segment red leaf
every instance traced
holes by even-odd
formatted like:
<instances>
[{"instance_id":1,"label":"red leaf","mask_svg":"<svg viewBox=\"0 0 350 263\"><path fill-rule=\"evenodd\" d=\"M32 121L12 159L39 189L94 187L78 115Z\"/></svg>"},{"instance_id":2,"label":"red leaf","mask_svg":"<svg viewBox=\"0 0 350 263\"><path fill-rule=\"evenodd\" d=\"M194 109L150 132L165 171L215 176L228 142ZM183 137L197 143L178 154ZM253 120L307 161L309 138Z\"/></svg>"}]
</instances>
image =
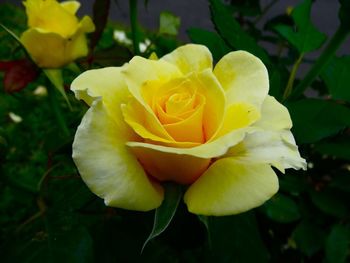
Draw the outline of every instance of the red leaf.
<instances>
[{"instance_id":1,"label":"red leaf","mask_svg":"<svg viewBox=\"0 0 350 263\"><path fill-rule=\"evenodd\" d=\"M0 61L0 70L5 72L4 79L4 87L6 92L10 93L19 91L26 87L28 84L36 79L39 73L38 68L30 61L26 59L20 59L22 60L6 61Z\"/></svg>"}]
</instances>

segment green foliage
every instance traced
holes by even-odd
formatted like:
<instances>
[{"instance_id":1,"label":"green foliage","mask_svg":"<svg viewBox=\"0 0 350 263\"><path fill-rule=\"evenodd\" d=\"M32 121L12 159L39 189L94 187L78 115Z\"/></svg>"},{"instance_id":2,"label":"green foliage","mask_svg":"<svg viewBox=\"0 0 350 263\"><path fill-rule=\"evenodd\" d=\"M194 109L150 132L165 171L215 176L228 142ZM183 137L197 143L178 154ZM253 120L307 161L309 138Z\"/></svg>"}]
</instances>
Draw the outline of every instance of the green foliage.
<instances>
[{"instance_id":1,"label":"green foliage","mask_svg":"<svg viewBox=\"0 0 350 263\"><path fill-rule=\"evenodd\" d=\"M277 194L279 195L274 196L271 200L267 201L263 207L263 209L267 216L272 220L282 223L288 223L293 222L299 219L300 218L300 214L299 209L297 205L294 201L294 200L282 194Z\"/></svg>"},{"instance_id":2,"label":"green foliage","mask_svg":"<svg viewBox=\"0 0 350 263\"><path fill-rule=\"evenodd\" d=\"M225 42L217 33L204 30L202 29L192 28L188 30L188 34L190 38L193 43L200 44L204 45L208 47L212 54L214 59L217 61L226 54L230 51L230 49Z\"/></svg>"},{"instance_id":3,"label":"green foliage","mask_svg":"<svg viewBox=\"0 0 350 263\"><path fill-rule=\"evenodd\" d=\"M155 213L153 229L143 246L142 249L143 250L149 241L150 241L165 231L168 226L172 220L174 216L180 201L182 194L181 187L175 184L169 183L164 186L165 190L165 194L164 199L160 207L156 209Z\"/></svg>"},{"instance_id":4,"label":"green foliage","mask_svg":"<svg viewBox=\"0 0 350 263\"><path fill-rule=\"evenodd\" d=\"M176 16L169 12L162 12L160 15L160 20L159 33L162 34L167 34L176 36L178 34L178 30L180 25L180 18Z\"/></svg>"},{"instance_id":5,"label":"green foliage","mask_svg":"<svg viewBox=\"0 0 350 263\"><path fill-rule=\"evenodd\" d=\"M348 255L348 252L350 244L350 231L349 227L346 227L342 225L334 225L332 228L330 233L326 241L326 257L328 262L333 263L341 263L346 262L346 259Z\"/></svg>"},{"instance_id":6,"label":"green foliage","mask_svg":"<svg viewBox=\"0 0 350 263\"><path fill-rule=\"evenodd\" d=\"M305 0L292 11L292 17L298 30L296 32L293 27L285 25L277 25L273 28L290 43L301 53L309 52L317 49L326 41L326 36L322 33L318 31L312 23L310 19L310 14L311 10L312 2L311 0Z\"/></svg>"},{"instance_id":7,"label":"green foliage","mask_svg":"<svg viewBox=\"0 0 350 263\"><path fill-rule=\"evenodd\" d=\"M321 76L324 81L325 82L330 94L334 99L345 100L350 102L350 91L349 87L350 79L350 56L344 56L339 58L335 56L330 62L322 73Z\"/></svg>"},{"instance_id":8,"label":"green foliage","mask_svg":"<svg viewBox=\"0 0 350 263\"><path fill-rule=\"evenodd\" d=\"M291 68L300 55L320 48L325 41L325 36L311 23L310 12L313 1L305 0L295 7L291 16L283 15L272 18L260 26L266 13L276 1L271 1L268 6L259 6L260 1L230 1L208 0L215 32L199 28L190 28L187 32L192 42L207 45L216 61L231 51L241 49L249 51L262 59L269 69L270 93L288 108L293 122L293 131L301 154L309 163L307 172L287 170L283 176L279 171L280 192L258 209L238 215L219 217L197 216L189 213L181 198L184 187L168 185L164 203L154 212L142 213L106 207L102 200L93 194L81 179L71 157L73 135L86 109L66 88L79 73L92 68L124 65L134 54L133 44L117 43L113 36L115 29L123 28L127 36L139 42L149 39L151 43L141 55L148 57L153 51L160 57L181 44L177 36L181 18L162 11L160 18L160 27L153 32L139 26L135 12L132 30L108 21L109 1L95 1L94 13L97 31L89 36L91 47L90 55L63 69L60 74L50 72L51 83L41 71L38 78L18 93L8 94L0 83L0 255L2 262L199 262L345 262L349 261L350 235L350 170L350 132L349 53L342 57L334 56L336 50L348 33L349 1L341 0L339 14L342 32L331 41L331 47L317 64L310 63L312 74L307 79L291 74ZM26 28L26 19L23 8L7 4L0 4L0 22L18 37ZM0 29L0 61L25 59L25 52L7 31ZM289 79L303 86L294 97L295 86L291 85L292 95L282 99ZM55 91L52 82L57 84L71 105L71 110L63 97ZM270 55L260 44L266 42L273 47ZM301 94L307 87L310 91L307 98ZM49 94L37 92L44 85ZM0 72L0 82L4 82L4 74ZM57 118L58 113L62 118L63 126ZM311 93L316 98L308 98Z\"/></svg>"},{"instance_id":9,"label":"green foliage","mask_svg":"<svg viewBox=\"0 0 350 263\"><path fill-rule=\"evenodd\" d=\"M291 115L294 125L292 130L299 143L309 143L316 142L324 138L335 135L343 130L347 127L350 127L350 109L347 107L331 101L327 101L319 99L303 99L296 102L290 103L287 105Z\"/></svg>"},{"instance_id":10,"label":"green foliage","mask_svg":"<svg viewBox=\"0 0 350 263\"><path fill-rule=\"evenodd\" d=\"M255 39L244 31L241 27L239 23L235 20L230 11L220 0L209 0L212 19L218 32L219 32L221 36L226 42L232 48L240 50L245 50L257 56L261 59L267 64L270 60L264 49L257 44Z\"/></svg>"}]
</instances>

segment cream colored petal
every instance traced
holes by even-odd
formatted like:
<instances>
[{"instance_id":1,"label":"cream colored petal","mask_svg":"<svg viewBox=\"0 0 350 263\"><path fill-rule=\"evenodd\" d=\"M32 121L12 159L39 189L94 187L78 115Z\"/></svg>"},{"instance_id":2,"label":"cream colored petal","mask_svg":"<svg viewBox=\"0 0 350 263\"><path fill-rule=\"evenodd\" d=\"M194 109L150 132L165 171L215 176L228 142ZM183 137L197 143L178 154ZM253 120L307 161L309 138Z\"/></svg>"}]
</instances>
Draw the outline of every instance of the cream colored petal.
<instances>
[{"instance_id":1,"label":"cream colored petal","mask_svg":"<svg viewBox=\"0 0 350 263\"><path fill-rule=\"evenodd\" d=\"M60 3L61 6L70 13L74 15L75 15L77 11L80 7L80 3L77 1L73 1L74 0L70 1L65 1Z\"/></svg>"},{"instance_id":2,"label":"cream colored petal","mask_svg":"<svg viewBox=\"0 0 350 263\"><path fill-rule=\"evenodd\" d=\"M164 60L178 67L179 70L185 75L192 72L200 72L206 69L212 69L212 56L210 52L206 46L194 44L188 44L180 47L176 49L172 52L164 56L159 60Z\"/></svg>"},{"instance_id":3,"label":"cream colored petal","mask_svg":"<svg viewBox=\"0 0 350 263\"><path fill-rule=\"evenodd\" d=\"M290 168L306 170L306 162L300 155L291 132L287 130L283 130L281 131L259 131L249 134L245 137L244 141L235 147L231 148L227 155L239 161L247 164L256 163L261 163L273 165L284 173L284 169Z\"/></svg>"},{"instance_id":4,"label":"cream colored petal","mask_svg":"<svg viewBox=\"0 0 350 263\"><path fill-rule=\"evenodd\" d=\"M270 166L262 164L244 164L237 162L232 158L224 158L213 163L209 168L196 182L191 185L185 194L184 199L189 211L196 214L219 216L229 215L241 213L259 206L272 197L278 190L278 178Z\"/></svg>"},{"instance_id":5,"label":"cream colored petal","mask_svg":"<svg viewBox=\"0 0 350 263\"><path fill-rule=\"evenodd\" d=\"M132 134L127 137L119 132L119 126L107 113L101 100L96 100L86 114L77 130L73 144L73 159L83 179L91 190L105 201L106 205L130 210L147 211L157 208L161 203L163 199L163 189L159 184L150 180L135 156L133 155L125 144L126 139L131 139Z\"/></svg>"},{"instance_id":6,"label":"cream colored petal","mask_svg":"<svg viewBox=\"0 0 350 263\"><path fill-rule=\"evenodd\" d=\"M243 102L251 104L260 109L260 107L268 93L269 87L269 82L267 69L260 59L249 53L244 51L235 51L227 54L218 62L214 69L214 73L226 92L226 96L228 105L237 102Z\"/></svg>"},{"instance_id":7,"label":"cream colored petal","mask_svg":"<svg viewBox=\"0 0 350 263\"><path fill-rule=\"evenodd\" d=\"M250 127L248 128L238 129L219 138L210 142L196 146L188 148L181 148L168 146L164 146L147 143L136 142L132 141L127 142L127 145L131 147L141 147L148 148L163 152L169 153L189 155L205 159L217 157L221 156L227 153L227 152L232 146L236 145L243 140L246 134L255 130L255 129Z\"/></svg>"},{"instance_id":8,"label":"cream colored petal","mask_svg":"<svg viewBox=\"0 0 350 263\"><path fill-rule=\"evenodd\" d=\"M254 124L254 126L259 127L265 130L274 130L291 129L292 127L292 122L288 111L287 108L277 101L274 97L270 96L267 96L262 105L261 112L261 119Z\"/></svg>"},{"instance_id":9,"label":"cream colored petal","mask_svg":"<svg viewBox=\"0 0 350 263\"><path fill-rule=\"evenodd\" d=\"M85 71L74 80L71 85L71 89L75 94L76 98L83 100L90 106L97 98L101 97L110 115L120 127L123 127L123 132L127 133L131 131L124 121L121 110L121 105L128 102L130 97L131 96L123 79L120 67L108 67L104 68Z\"/></svg>"}]
</instances>

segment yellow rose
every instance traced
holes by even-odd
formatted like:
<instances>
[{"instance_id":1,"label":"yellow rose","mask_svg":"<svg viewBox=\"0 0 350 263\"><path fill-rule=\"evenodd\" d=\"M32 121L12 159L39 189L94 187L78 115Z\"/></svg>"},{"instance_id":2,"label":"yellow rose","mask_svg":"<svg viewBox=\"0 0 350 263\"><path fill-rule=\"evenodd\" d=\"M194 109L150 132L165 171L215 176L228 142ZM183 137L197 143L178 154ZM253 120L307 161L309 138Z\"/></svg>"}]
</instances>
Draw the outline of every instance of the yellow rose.
<instances>
[{"instance_id":1,"label":"yellow rose","mask_svg":"<svg viewBox=\"0 0 350 263\"><path fill-rule=\"evenodd\" d=\"M240 213L261 205L278 191L278 179L270 165L282 171L286 168L305 168L305 160L301 158L291 132L292 123L287 109L272 97L267 95L269 87L267 70L258 58L244 51L231 52L222 58L213 69L211 54L205 46L189 44L181 47L158 60L150 60L136 56L127 64L121 67L113 67L87 71L74 80L71 87L78 99L83 99L90 107L77 130L73 146L73 158L83 179L92 191L105 200L106 205L133 210L147 211L158 207L163 199L163 190L161 182L172 181L189 186L183 198L190 212L205 215L226 215Z\"/></svg>"},{"instance_id":2,"label":"yellow rose","mask_svg":"<svg viewBox=\"0 0 350 263\"><path fill-rule=\"evenodd\" d=\"M90 17L86 16L79 22L75 14L80 7L80 3L76 1L67 1L59 3L55 0L27 0L23 3L25 6L28 19L28 25L29 29L22 34L20 40L38 66L45 68L57 68L69 63L80 57L86 56L88 52L87 40L84 34L96 30Z\"/></svg>"}]
</instances>

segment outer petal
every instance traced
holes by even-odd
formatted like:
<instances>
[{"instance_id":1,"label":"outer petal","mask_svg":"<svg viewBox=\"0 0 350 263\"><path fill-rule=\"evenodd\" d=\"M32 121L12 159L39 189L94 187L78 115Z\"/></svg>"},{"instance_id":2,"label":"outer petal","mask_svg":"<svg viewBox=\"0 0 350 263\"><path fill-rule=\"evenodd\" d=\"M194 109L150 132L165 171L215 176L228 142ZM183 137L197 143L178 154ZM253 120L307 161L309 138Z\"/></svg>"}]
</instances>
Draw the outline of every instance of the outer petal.
<instances>
[{"instance_id":1,"label":"outer petal","mask_svg":"<svg viewBox=\"0 0 350 263\"><path fill-rule=\"evenodd\" d=\"M205 159L187 155L181 155L157 151L149 148L137 147L133 147L132 149L141 163L142 163L147 172L161 181L168 181L170 180L182 184L188 184L192 183L206 170L210 163L210 159Z\"/></svg>"},{"instance_id":2,"label":"outer petal","mask_svg":"<svg viewBox=\"0 0 350 263\"><path fill-rule=\"evenodd\" d=\"M79 32L75 35L68 39L63 38L59 34L47 32L40 29L32 28L34 29L29 29L23 33L21 37L21 41L34 60L40 67L45 68L57 68L69 63L79 57L87 55L88 51L87 42L84 34Z\"/></svg>"},{"instance_id":3,"label":"outer petal","mask_svg":"<svg viewBox=\"0 0 350 263\"><path fill-rule=\"evenodd\" d=\"M68 62L65 53L66 40L59 35L55 33L42 33L35 29L29 29L23 33L21 37L21 41L33 59L40 67L47 68L56 68L62 66Z\"/></svg>"},{"instance_id":4,"label":"outer petal","mask_svg":"<svg viewBox=\"0 0 350 263\"><path fill-rule=\"evenodd\" d=\"M193 44L187 44L176 49L172 52L164 56L159 60L164 60L178 67L178 68L183 74L187 74L193 72L199 72L206 69L212 69L212 56L210 52L206 46Z\"/></svg>"},{"instance_id":5,"label":"outer petal","mask_svg":"<svg viewBox=\"0 0 350 263\"><path fill-rule=\"evenodd\" d=\"M253 125L264 129L265 130L274 130L291 129L292 127L292 122L288 111L287 108L280 103L273 97L268 95L265 99L262 105L261 112L261 114L262 118Z\"/></svg>"},{"instance_id":6,"label":"outer petal","mask_svg":"<svg viewBox=\"0 0 350 263\"><path fill-rule=\"evenodd\" d=\"M249 103L255 106L259 109L267 94L269 89L269 84L268 73L266 68L260 59L249 53L244 51L236 51L227 54L218 62L214 69L214 73L223 87L226 91L226 96L228 104L231 104L237 102L244 102Z\"/></svg>"},{"instance_id":7,"label":"outer petal","mask_svg":"<svg viewBox=\"0 0 350 263\"><path fill-rule=\"evenodd\" d=\"M278 190L278 179L274 172L269 165L257 164L246 165L238 162L231 158L225 158L217 161L209 167L209 168L195 183L191 185L185 194L184 199L189 211L196 214L221 216L241 213L261 205L275 194Z\"/></svg>"},{"instance_id":8,"label":"outer petal","mask_svg":"<svg viewBox=\"0 0 350 263\"><path fill-rule=\"evenodd\" d=\"M243 142L235 147L231 148L227 155L246 164L255 163L261 163L273 165L284 173L284 169L290 168L299 169L301 168L306 170L306 161L302 158L300 156L292 134L289 130L283 130L281 131L260 131L247 135Z\"/></svg>"},{"instance_id":9,"label":"outer petal","mask_svg":"<svg viewBox=\"0 0 350 263\"><path fill-rule=\"evenodd\" d=\"M133 210L145 211L153 209L157 207L161 204L163 197L163 190L159 184L150 181L142 167L134 156L125 145L125 140L124 135L119 133L119 127L107 114L101 101L96 100L86 114L77 130L73 144L73 158L84 181L93 192L105 200L106 205Z\"/></svg>"},{"instance_id":10,"label":"outer petal","mask_svg":"<svg viewBox=\"0 0 350 263\"><path fill-rule=\"evenodd\" d=\"M124 81L121 72L122 68L116 67L106 67L106 68L90 70L86 71L77 77L71 84L71 89L75 94L76 98L84 100L90 106L96 98L101 98L106 107L107 110L110 115L126 133L133 133L124 122L121 110L121 105L129 100L130 94Z\"/></svg>"}]
</instances>

